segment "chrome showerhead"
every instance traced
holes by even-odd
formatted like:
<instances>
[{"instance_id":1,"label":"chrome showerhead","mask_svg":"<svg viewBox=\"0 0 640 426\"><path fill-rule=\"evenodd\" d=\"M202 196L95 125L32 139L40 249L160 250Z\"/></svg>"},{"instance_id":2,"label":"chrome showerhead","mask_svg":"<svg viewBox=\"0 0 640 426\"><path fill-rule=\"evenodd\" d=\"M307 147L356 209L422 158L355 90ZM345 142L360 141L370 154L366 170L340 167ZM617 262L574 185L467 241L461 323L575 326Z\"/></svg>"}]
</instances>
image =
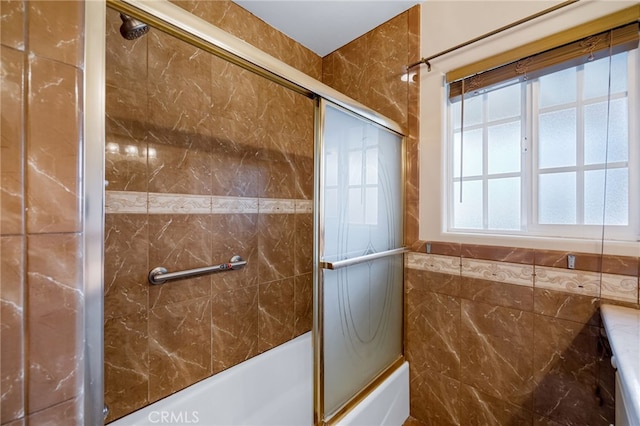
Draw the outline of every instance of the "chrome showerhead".
<instances>
[{"instance_id":1,"label":"chrome showerhead","mask_svg":"<svg viewBox=\"0 0 640 426\"><path fill-rule=\"evenodd\" d=\"M145 34L150 30L148 25L129 16L121 13L120 16L123 22L120 28L120 32L122 36L126 39L131 40L137 39Z\"/></svg>"}]
</instances>

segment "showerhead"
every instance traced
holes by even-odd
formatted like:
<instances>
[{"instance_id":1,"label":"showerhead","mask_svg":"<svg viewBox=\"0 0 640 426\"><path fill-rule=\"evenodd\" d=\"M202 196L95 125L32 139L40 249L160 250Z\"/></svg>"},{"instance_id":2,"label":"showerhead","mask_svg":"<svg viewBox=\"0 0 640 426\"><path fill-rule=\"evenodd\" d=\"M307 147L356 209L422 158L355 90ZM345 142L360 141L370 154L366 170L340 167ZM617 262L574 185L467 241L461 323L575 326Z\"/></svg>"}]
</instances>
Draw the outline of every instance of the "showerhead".
<instances>
[{"instance_id":1,"label":"showerhead","mask_svg":"<svg viewBox=\"0 0 640 426\"><path fill-rule=\"evenodd\" d=\"M120 16L123 22L120 28L120 32L122 36L126 39L131 40L137 39L145 34L150 30L148 25L129 16L121 13Z\"/></svg>"}]
</instances>

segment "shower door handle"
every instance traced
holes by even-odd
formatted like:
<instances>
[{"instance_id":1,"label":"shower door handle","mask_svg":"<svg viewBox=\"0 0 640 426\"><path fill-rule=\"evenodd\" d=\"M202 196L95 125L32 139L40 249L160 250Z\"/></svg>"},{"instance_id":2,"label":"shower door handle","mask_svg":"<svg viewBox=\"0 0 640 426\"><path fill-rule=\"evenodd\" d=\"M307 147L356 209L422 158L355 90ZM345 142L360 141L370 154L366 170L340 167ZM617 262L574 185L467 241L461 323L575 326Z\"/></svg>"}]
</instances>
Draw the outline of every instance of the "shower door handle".
<instances>
[{"instance_id":1,"label":"shower door handle","mask_svg":"<svg viewBox=\"0 0 640 426\"><path fill-rule=\"evenodd\" d=\"M401 254L409 251L409 247L403 247L401 248L393 249L382 252L374 253L338 261L333 262L329 262L321 261L320 264L321 268L326 269L334 270L365 262L382 258L395 255Z\"/></svg>"}]
</instances>

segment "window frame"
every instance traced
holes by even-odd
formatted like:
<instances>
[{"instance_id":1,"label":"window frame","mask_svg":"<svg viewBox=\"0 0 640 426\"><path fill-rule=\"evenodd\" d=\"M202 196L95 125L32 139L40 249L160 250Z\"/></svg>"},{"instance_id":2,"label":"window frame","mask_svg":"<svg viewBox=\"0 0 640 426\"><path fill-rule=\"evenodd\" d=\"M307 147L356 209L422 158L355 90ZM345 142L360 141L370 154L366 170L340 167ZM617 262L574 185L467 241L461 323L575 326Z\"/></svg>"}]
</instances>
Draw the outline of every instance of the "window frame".
<instances>
[{"instance_id":1,"label":"window frame","mask_svg":"<svg viewBox=\"0 0 640 426\"><path fill-rule=\"evenodd\" d=\"M461 180L480 180L483 184L483 229L471 228L454 228L455 185L459 180L459 176L454 176L455 146L454 136L457 124L453 121L452 104L447 96L445 100L445 122L447 131L444 139L445 167L444 204L444 232L454 234L463 234L495 236L524 236L550 238L601 239L604 235L607 239L625 242L640 241L640 121L632 119L640 115L640 47L626 52L629 56L627 63L628 80L627 93L629 118L628 122L629 154L627 165L629 173L629 224L625 226L619 225L602 225L566 224L559 225L539 224L538 217L538 176L535 165L537 160L537 142L538 120L538 111L533 104L539 88L539 79L515 83L523 86L521 102L522 106L521 171L521 223L520 230L487 229L488 219L486 215L488 208L487 190L488 172L486 151L489 140L485 137L488 127L486 105L483 105L483 175L465 177ZM578 140L582 140L583 126L576 122ZM576 109L583 108L583 100L582 95L575 103ZM484 90L480 95L485 103L488 95ZM576 188L581 184L577 181Z\"/></svg>"}]
</instances>

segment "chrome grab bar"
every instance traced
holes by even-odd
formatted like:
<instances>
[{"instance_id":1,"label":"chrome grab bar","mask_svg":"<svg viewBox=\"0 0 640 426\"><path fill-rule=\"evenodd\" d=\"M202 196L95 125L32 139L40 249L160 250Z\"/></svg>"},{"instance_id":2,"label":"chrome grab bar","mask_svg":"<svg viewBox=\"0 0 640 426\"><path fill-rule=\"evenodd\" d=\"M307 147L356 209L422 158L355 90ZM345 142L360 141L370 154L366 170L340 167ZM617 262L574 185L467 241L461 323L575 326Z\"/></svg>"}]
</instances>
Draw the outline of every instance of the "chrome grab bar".
<instances>
[{"instance_id":1,"label":"chrome grab bar","mask_svg":"<svg viewBox=\"0 0 640 426\"><path fill-rule=\"evenodd\" d=\"M404 253L409 251L409 247L403 247L401 248L393 249L382 252L374 253L353 258L332 262L320 262L321 268L333 270L361 263L386 257L390 256Z\"/></svg>"},{"instance_id":2,"label":"chrome grab bar","mask_svg":"<svg viewBox=\"0 0 640 426\"><path fill-rule=\"evenodd\" d=\"M162 267L156 267L149 272L148 279L149 283L155 285L162 284L167 281L191 277L223 271L240 269L246 265L247 261L243 260L240 256L236 255L231 258L229 263L225 263L217 265L210 266L181 271L172 272L168 272L166 268Z\"/></svg>"}]
</instances>

